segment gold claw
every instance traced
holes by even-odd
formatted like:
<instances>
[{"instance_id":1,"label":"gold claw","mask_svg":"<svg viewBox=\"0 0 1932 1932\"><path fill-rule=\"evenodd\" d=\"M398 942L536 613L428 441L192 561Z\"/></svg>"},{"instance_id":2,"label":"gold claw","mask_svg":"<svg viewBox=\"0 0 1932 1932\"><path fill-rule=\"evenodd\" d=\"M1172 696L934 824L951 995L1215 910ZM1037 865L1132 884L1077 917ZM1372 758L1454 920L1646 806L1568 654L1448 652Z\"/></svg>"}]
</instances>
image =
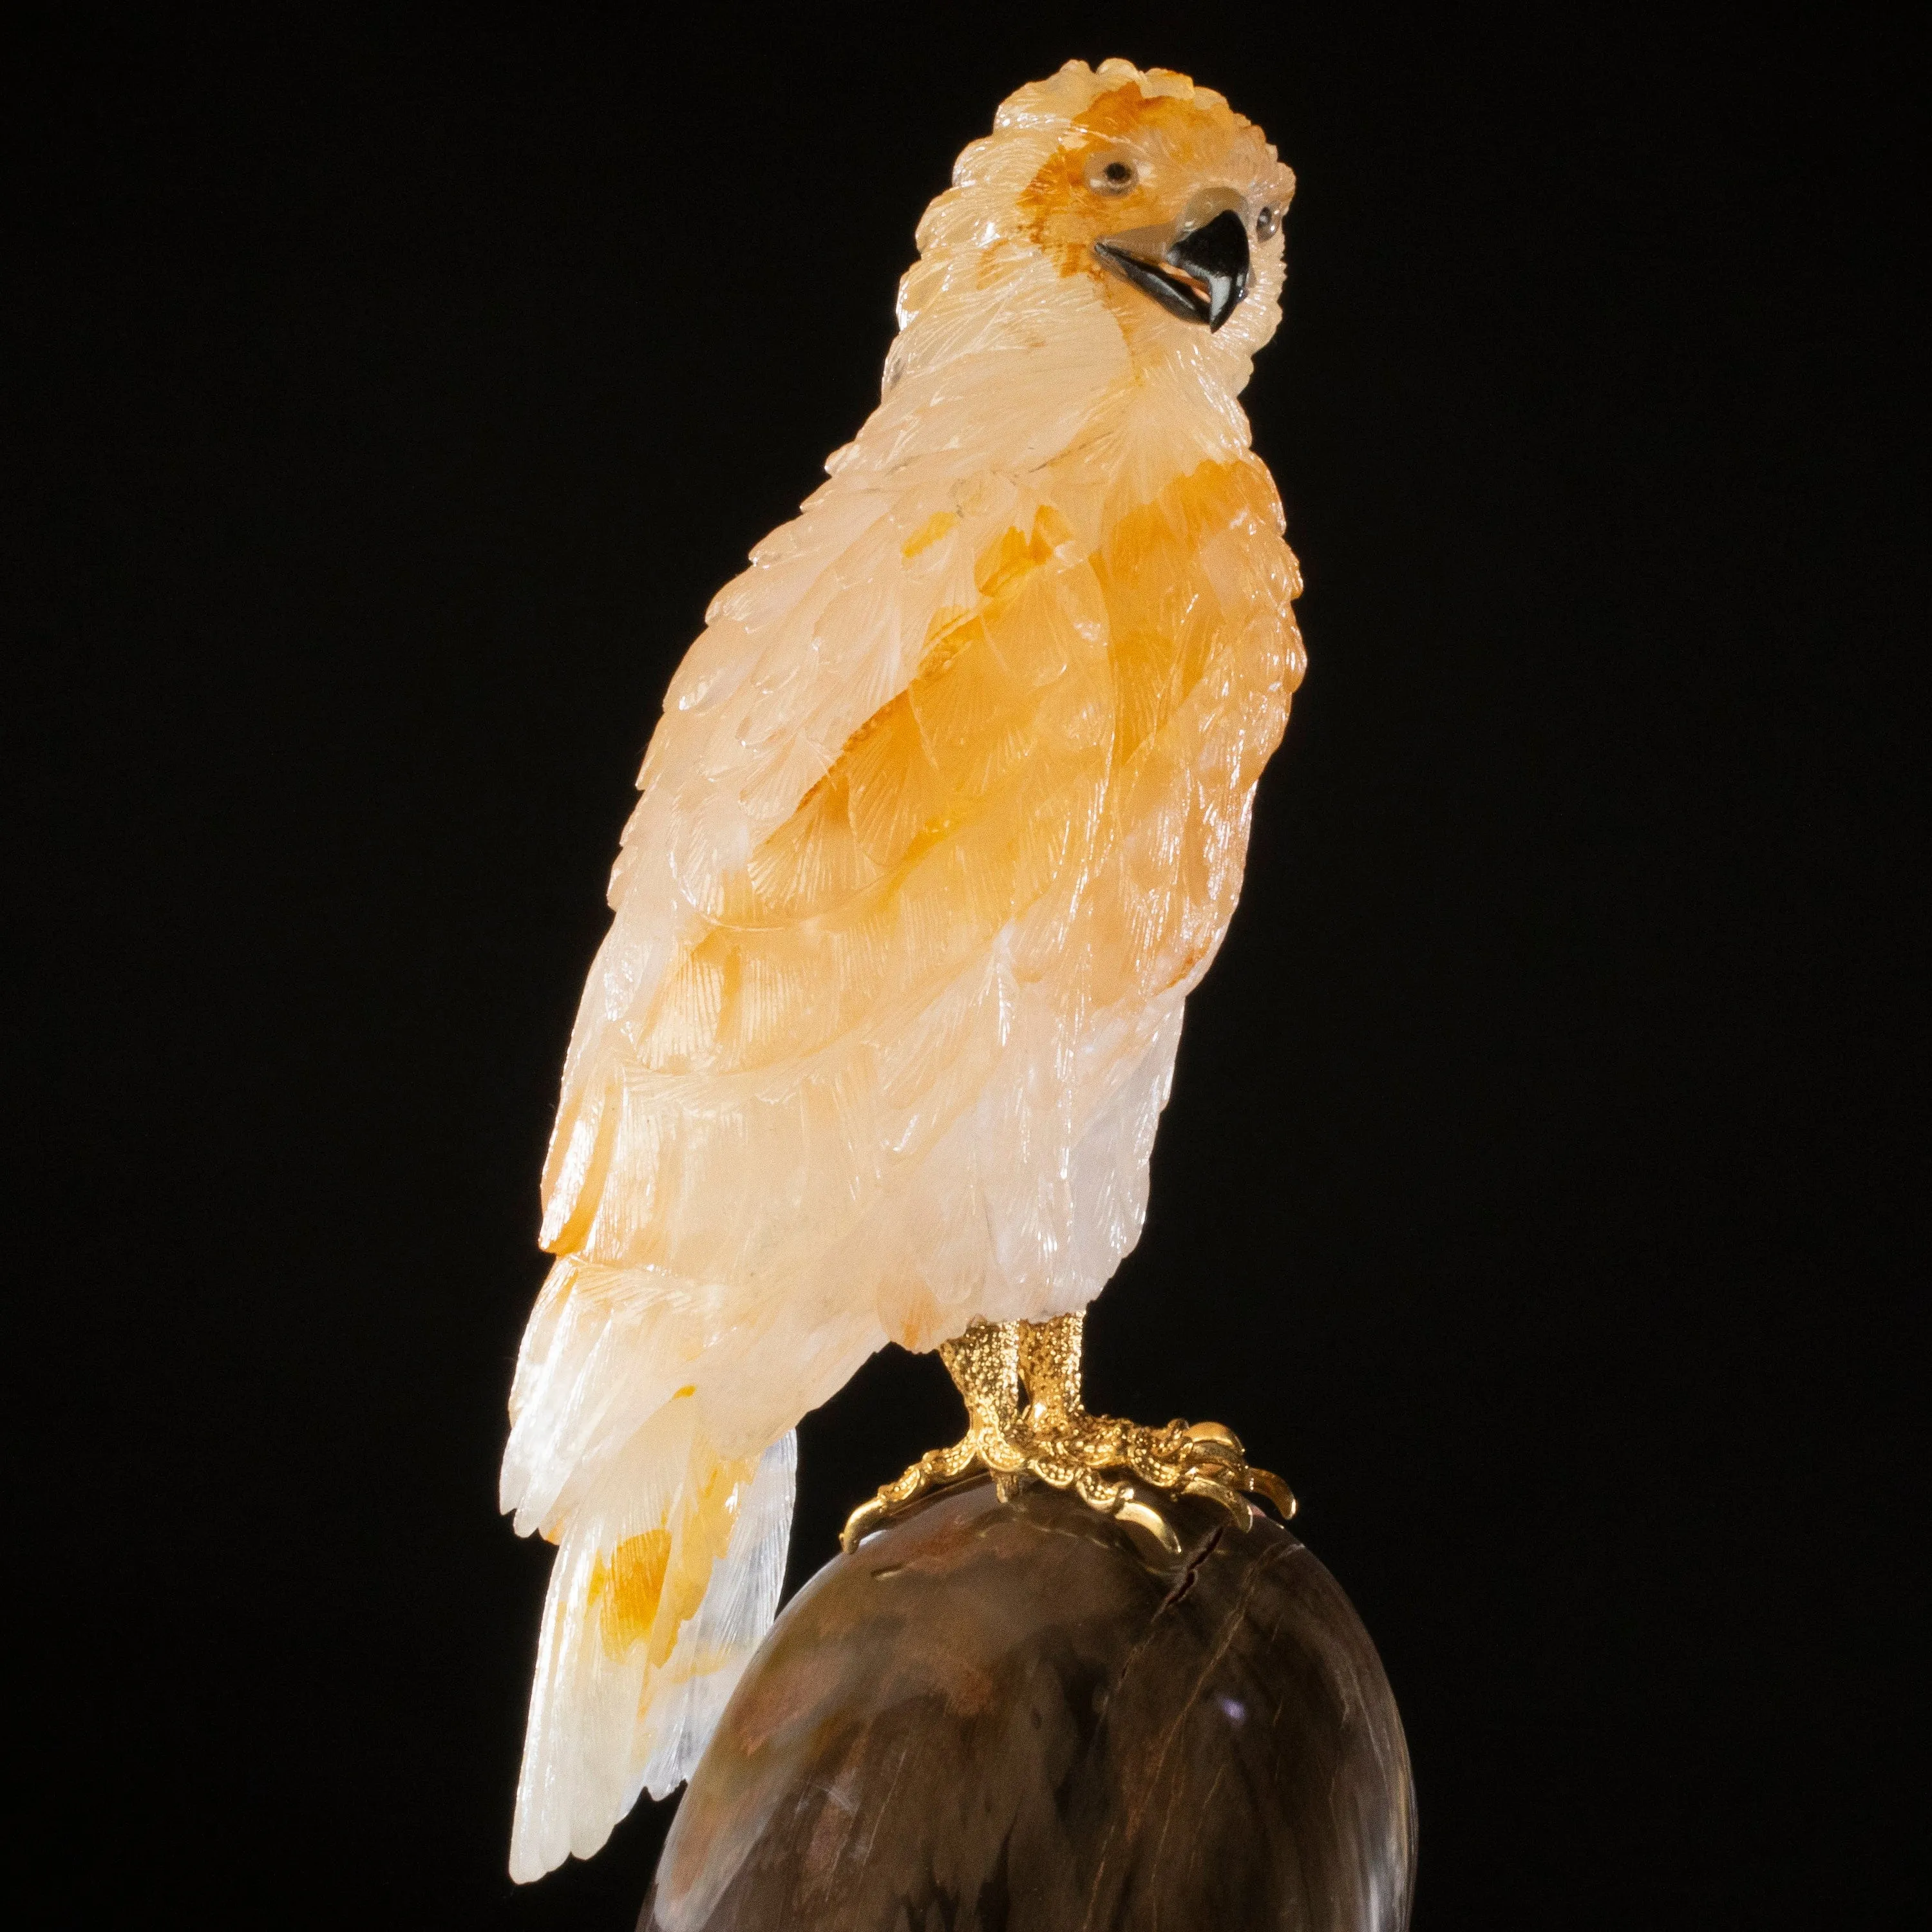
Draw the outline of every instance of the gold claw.
<instances>
[{"instance_id":1,"label":"gold claw","mask_svg":"<svg viewBox=\"0 0 1932 1932\"><path fill-rule=\"evenodd\" d=\"M1241 1460L1244 1455L1243 1444L1232 1431L1218 1422L1205 1421L1181 1426L1180 1431L1187 1438L1197 1443L1219 1444L1232 1451L1234 1460Z\"/></svg>"},{"instance_id":2,"label":"gold claw","mask_svg":"<svg viewBox=\"0 0 1932 1932\"><path fill-rule=\"evenodd\" d=\"M841 1535L841 1550L848 1555L854 1551L865 1536L884 1525L890 1514L886 1503L877 1496L856 1508L849 1515Z\"/></svg>"},{"instance_id":3,"label":"gold claw","mask_svg":"<svg viewBox=\"0 0 1932 1932\"><path fill-rule=\"evenodd\" d=\"M1139 1500L1132 1489L1129 1487L1112 1513L1120 1520L1151 1534L1171 1557L1179 1557L1183 1552L1179 1538L1166 1518L1152 1506Z\"/></svg>"},{"instance_id":4,"label":"gold claw","mask_svg":"<svg viewBox=\"0 0 1932 1932\"><path fill-rule=\"evenodd\" d=\"M1298 1508L1296 1497L1288 1485L1278 1476L1266 1470L1250 1467L1246 1470L1243 1486L1264 1496L1273 1504L1284 1522L1293 1520Z\"/></svg>"},{"instance_id":5,"label":"gold claw","mask_svg":"<svg viewBox=\"0 0 1932 1932\"><path fill-rule=\"evenodd\" d=\"M1252 1506L1243 1498L1220 1483L1204 1474L1196 1473L1188 1477L1182 1486L1182 1493L1210 1498L1222 1506L1237 1528L1244 1532L1252 1528L1254 1513Z\"/></svg>"}]
</instances>

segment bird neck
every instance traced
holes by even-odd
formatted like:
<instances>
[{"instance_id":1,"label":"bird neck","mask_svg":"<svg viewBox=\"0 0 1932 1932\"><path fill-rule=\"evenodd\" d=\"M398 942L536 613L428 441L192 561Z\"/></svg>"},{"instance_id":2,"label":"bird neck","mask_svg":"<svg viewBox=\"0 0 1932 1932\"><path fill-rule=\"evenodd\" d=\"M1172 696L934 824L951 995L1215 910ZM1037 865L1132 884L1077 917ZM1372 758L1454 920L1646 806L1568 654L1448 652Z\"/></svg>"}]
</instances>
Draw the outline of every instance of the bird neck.
<instances>
[{"instance_id":1,"label":"bird neck","mask_svg":"<svg viewBox=\"0 0 1932 1932\"><path fill-rule=\"evenodd\" d=\"M1034 270L958 291L910 316L887 360L882 401L856 440L827 466L836 471L855 460L862 470L913 484L925 472L961 475L986 469L1030 476L1084 452L1172 474L1249 446L1248 424L1236 398L1251 367L1246 357L1225 352L1204 331L1146 326L1130 306L1125 311L1089 278Z\"/></svg>"}]
</instances>

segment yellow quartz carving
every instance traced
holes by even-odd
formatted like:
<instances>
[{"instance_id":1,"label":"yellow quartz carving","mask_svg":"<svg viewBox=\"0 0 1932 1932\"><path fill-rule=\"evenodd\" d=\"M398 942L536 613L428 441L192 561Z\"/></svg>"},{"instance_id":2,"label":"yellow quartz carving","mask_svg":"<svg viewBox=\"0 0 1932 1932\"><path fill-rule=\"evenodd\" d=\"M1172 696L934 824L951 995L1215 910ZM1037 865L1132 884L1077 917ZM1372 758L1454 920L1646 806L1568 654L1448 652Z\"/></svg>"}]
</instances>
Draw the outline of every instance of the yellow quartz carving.
<instances>
[{"instance_id":1,"label":"yellow quartz carving","mask_svg":"<svg viewBox=\"0 0 1932 1932\"><path fill-rule=\"evenodd\" d=\"M1238 895L1253 792L1304 668L1280 506L1236 399L1278 319L1290 174L1257 130L1183 76L1114 62L1069 67L1011 98L921 221L878 409L827 464L828 479L716 598L665 699L610 888L614 917L584 994L544 1180L543 1244L556 1256L518 1361L501 1492L519 1528L559 1544L543 1627L511 1856L519 1880L596 1850L638 1795L682 1780L776 1608L790 1515L796 1424L887 1340L922 1351L962 1343L977 1323L1023 1338L1084 1310L1138 1237L1186 994L1213 959ZM1141 1431L1066 1410L1056 1437L1034 1412L1029 1466L1118 1505L1125 1486L1232 1486L1240 1450L1222 1431Z\"/></svg>"}]
</instances>

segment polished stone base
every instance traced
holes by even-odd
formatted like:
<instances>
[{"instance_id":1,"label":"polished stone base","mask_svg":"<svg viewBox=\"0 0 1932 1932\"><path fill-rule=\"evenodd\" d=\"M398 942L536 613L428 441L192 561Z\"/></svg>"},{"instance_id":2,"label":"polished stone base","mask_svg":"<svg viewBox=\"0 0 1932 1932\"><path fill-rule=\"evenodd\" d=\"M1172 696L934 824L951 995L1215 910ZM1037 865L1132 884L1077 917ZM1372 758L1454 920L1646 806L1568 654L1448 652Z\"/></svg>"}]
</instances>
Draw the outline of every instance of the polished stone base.
<instances>
[{"instance_id":1,"label":"polished stone base","mask_svg":"<svg viewBox=\"0 0 1932 1932\"><path fill-rule=\"evenodd\" d=\"M1397 1932L1407 1922L1415 1833L1407 1750L1392 1696L1369 1636L1333 1578L1291 1534L1265 1520L1244 1534L1211 1503L1163 1503L1185 1546L1177 1562L1148 1536L1042 1486L1003 1506L984 1481L940 1498L827 1564L788 1608L753 1661L680 1806L639 1932L1094 1932L1294 1928L1294 1932Z\"/></svg>"}]
</instances>

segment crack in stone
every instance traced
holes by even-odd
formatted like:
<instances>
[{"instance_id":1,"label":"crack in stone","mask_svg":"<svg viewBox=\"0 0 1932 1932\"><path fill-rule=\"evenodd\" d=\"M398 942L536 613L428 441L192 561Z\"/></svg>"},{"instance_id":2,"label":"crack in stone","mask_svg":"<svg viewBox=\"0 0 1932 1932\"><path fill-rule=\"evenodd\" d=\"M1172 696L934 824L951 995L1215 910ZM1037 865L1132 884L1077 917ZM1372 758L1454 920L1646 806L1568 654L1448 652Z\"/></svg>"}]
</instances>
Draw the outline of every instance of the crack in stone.
<instances>
[{"instance_id":1,"label":"crack in stone","mask_svg":"<svg viewBox=\"0 0 1932 1932\"><path fill-rule=\"evenodd\" d=\"M1195 1586L1202 1566L1218 1546L1226 1534L1226 1525L1217 1525L1207 1537L1200 1548L1188 1558L1182 1575L1163 1600L1155 1613L1156 1617L1180 1603Z\"/></svg>"}]
</instances>

